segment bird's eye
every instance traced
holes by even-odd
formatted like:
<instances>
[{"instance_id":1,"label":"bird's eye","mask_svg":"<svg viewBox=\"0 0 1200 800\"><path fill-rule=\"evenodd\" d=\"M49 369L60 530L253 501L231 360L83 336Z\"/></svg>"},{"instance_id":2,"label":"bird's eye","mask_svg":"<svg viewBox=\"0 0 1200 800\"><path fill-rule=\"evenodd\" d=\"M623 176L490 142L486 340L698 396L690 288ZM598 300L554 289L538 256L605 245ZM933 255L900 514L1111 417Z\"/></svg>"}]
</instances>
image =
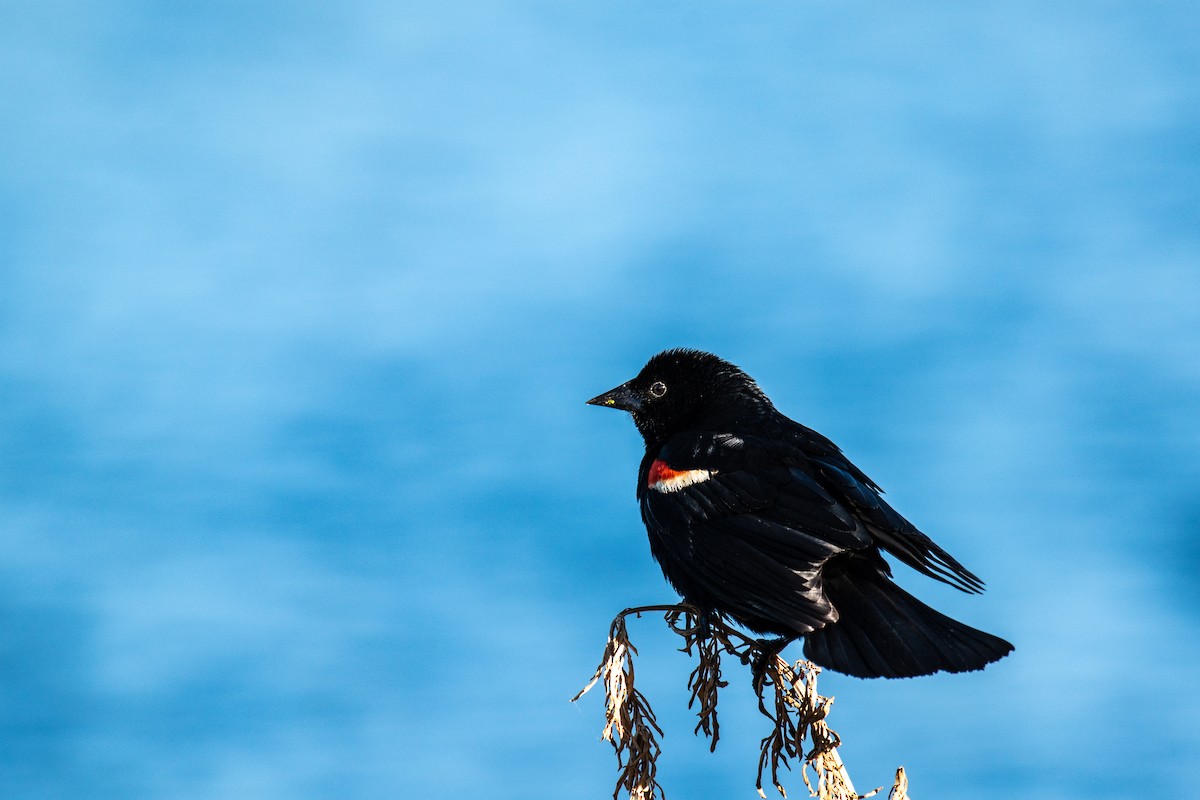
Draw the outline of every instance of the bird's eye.
<instances>
[{"instance_id":1,"label":"bird's eye","mask_svg":"<svg viewBox=\"0 0 1200 800\"><path fill-rule=\"evenodd\" d=\"M649 390L651 395L657 398L660 398L665 395L667 388L665 384L660 381L656 381L650 386Z\"/></svg>"}]
</instances>

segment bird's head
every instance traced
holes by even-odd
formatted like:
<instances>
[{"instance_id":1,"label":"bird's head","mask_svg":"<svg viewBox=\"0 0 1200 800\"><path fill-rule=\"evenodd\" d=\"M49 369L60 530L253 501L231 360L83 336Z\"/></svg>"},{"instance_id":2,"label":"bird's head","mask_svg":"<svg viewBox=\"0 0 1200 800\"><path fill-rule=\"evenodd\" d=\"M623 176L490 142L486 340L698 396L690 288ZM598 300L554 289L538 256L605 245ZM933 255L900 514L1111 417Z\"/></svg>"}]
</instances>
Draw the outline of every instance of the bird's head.
<instances>
[{"instance_id":1,"label":"bird's head","mask_svg":"<svg viewBox=\"0 0 1200 800\"><path fill-rule=\"evenodd\" d=\"M759 418L773 406L750 377L738 367L710 353L687 349L671 349L653 356L637 376L623 384L590 400L588 404L628 411L649 447L660 444L674 434L691 429L702 429L736 431L741 422Z\"/></svg>"}]
</instances>

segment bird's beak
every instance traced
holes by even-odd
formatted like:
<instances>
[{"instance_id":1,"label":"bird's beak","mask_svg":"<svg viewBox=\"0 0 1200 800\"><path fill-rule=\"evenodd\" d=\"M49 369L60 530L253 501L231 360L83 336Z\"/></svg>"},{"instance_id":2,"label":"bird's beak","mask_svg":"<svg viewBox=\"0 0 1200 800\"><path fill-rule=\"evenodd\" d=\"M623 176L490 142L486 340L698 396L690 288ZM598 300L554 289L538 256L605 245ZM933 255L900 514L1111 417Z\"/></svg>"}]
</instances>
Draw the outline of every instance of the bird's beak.
<instances>
[{"instance_id":1,"label":"bird's beak","mask_svg":"<svg viewBox=\"0 0 1200 800\"><path fill-rule=\"evenodd\" d=\"M641 410L642 403L638 394L629 384L633 382L628 382L587 401L587 404L618 409L633 413Z\"/></svg>"}]
</instances>

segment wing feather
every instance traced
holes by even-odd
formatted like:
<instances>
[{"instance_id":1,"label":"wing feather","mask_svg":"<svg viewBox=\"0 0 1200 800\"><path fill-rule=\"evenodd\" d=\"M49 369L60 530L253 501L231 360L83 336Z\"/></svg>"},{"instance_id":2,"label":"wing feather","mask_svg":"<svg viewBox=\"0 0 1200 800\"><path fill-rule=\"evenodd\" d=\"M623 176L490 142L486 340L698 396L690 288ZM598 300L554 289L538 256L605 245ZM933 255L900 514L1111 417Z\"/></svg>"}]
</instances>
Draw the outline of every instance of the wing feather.
<instances>
[{"instance_id":1,"label":"wing feather","mask_svg":"<svg viewBox=\"0 0 1200 800\"><path fill-rule=\"evenodd\" d=\"M857 516L865 522L877 544L902 562L923 574L968 593L976 594L983 591L985 583L897 512L872 488L838 465L825 460L814 459L813 463L817 466L823 477L843 495Z\"/></svg>"},{"instance_id":2,"label":"wing feather","mask_svg":"<svg viewBox=\"0 0 1200 800\"><path fill-rule=\"evenodd\" d=\"M814 483L806 482L793 492L794 477L787 465L766 470L716 468L711 478L670 493L647 491L641 493L642 514L650 532L652 549L667 577L685 597L728 613L751 628L803 635L837 620L837 613L822 590L821 568L827 560L847 549L869 546L869 534L833 498Z\"/></svg>"}]
</instances>

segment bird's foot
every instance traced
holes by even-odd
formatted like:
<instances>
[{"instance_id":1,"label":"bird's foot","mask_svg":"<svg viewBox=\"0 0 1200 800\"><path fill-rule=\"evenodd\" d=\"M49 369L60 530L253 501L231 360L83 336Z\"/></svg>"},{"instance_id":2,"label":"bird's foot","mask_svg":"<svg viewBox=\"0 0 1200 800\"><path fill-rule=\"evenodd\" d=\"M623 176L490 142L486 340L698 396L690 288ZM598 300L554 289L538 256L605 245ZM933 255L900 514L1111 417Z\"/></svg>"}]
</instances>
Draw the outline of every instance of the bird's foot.
<instances>
[{"instance_id":1,"label":"bird's foot","mask_svg":"<svg viewBox=\"0 0 1200 800\"><path fill-rule=\"evenodd\" d=\"M750 647L742 657L743 662L750 665L754 690L761 697L766 682L768 670L773 666L777 657L792 640L786 637L774 639L759 639Z\"/></svg>"},{"instance_id":2,"label":"bird's foot","mask_svg":"<svg viewBox=\"0 0 1200 800\"><path fill-rule=\"evenodd\" d=\"M706 639L710 636L712 615L709 610L702 609L698 606L692 605L684 619L688 621L695 620L690 627L676 629L679 633L698 640Z\"/></svg>"}]
</instances>

